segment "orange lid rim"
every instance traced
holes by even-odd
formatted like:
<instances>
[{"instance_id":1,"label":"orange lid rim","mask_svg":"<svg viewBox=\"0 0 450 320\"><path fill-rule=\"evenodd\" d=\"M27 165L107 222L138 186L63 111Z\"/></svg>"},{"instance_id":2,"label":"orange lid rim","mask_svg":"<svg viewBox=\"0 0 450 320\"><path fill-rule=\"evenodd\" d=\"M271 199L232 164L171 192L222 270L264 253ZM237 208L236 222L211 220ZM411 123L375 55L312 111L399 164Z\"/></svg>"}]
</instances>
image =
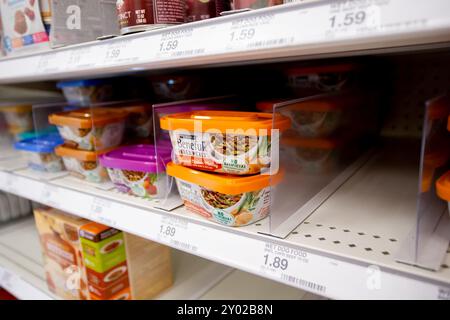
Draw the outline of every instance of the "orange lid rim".
<instances>
[{"instance_id":1,"label":"orange lid rim","mask_svg":"<svg viewBox=\"0 0 450 320\"><path fill-rule=\"evenodd\" d=\"M73 111L70 111L54 113L49 116L49 123L58 126L66 126L78 128L86 129L98 126L99 127L105 126L111 123L123 121L127 118L128 114L126 111L118 109L112 108L84 108ZM91 110L99 110L104 112L108 115L95 115ZM89 115L89 117L83 119L83 118L73 116L73 115L83 113Z\"/></svg>"},{"instance_id":2,"label":"orange lid rim","mask_svg":"<svg viewBox=\"0 0 450 320\"><path fill-rule=\"evenodd\" d=\"M270 186L273 186L281 182L281 181L284 176L284 171L280 170L274 175L264 175L238 176L214 173L205 172L186 167L171 162L167 164L166 173L170 176L199 186L212 191L232 195L261 190Z\"/></svg>"},{"instance_id":3,"label":"orange lid rim","mask_svg":"<svg viewBox=\"0 0 450 320\"><path fill-rule=\"evenodd\" d=\"M97 161L99 156L110 151L114 149L114 148L98 151L92 151L76 149L66 147L62 145L55 148L55 152L57 156L63 157L67 157L74 158L81 161Z\"/></svg>"},{"instance_id":4,"label":"orange lid rim","mask_svg":"<svg viewBox=\"0 0 450 320\"><path fill-rule=\"evenodd\" d=\"M233 130L239 134L263 136L270 135L274 124L276 129L283 131L291 127L291 120L287 117L277 114L253 112L219 111L196 111L190 112L179 113L162 117L160 121L161 128L168 131L183 130L191 132L206 132L211 131L233 134Z\"/></svg>"},{"instance_id":5,"label":"orange lid rim","mask_svg":"<svg viewBox=\"0 0 450 320\"><path fill-rule=\"evenodd\" d=\"M450 171L449 171L436 181L436 187L437 195L442 199L446 201L450 202Z\"/></svg>"}]
</instances>

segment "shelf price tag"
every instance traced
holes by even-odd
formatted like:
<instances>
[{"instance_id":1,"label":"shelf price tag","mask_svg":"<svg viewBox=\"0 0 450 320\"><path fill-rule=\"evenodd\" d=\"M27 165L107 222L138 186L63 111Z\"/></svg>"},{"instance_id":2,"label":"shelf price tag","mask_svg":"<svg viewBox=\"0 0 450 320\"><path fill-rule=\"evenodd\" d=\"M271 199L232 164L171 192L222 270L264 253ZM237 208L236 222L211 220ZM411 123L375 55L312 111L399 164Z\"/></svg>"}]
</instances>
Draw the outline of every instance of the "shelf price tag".
<instances>
[{"instance_id":1,"label":"shelf price tag","mask_svg":"<svg viewBox=\"0 0 450 320\"><path fill-rule=\"evenodd\" d=\"M13 174L7 173L6 177L6 181L5 186L6 184L6 190L11 193L16 194L18 194L18 190L17 190L15 181L14 176Z\"/></svg>"},{"instance_id":2,"label":"shelf price tag","mask_svg":"<svg viewBox=\"0 0 450 320\"><path fill-rule=\"evenodd\" d=\"M196 31L194 28L183 28L175 30L162 33L158 44L157 49L156 58L174 58L192 56L199 55L205 52L204 43L205 39L201 37L195 37Z\"/></svg>"},{"instance_id":3,"label":"shelf price tag","mask_svg":"<svg viewBox=\"0 0 450 320\"><path fill-rule=\"evenodd\" d=\"M45 184L43 188L41 196L41 201L49 206L56 208L60 207L59 196L58 194L59 188L55 186L49 184Z\"/></svg>"},{"instance_id":4,"label":"shelf price tag","mask_svg":"<svg viewBox=\"0 0 450 320\"><path fill-rule=\"evenodd\" d=\"M308 253L300 249L280 245L272 243L266 243L261 258L261 264L260 271L265 274L271 276L291 285L293 285L299 288L311 290L322 294L326 291L326 287L323 285L309 281L303 278L301 274L301 266L309 263L309 257Z\"/></svg>"},{"instance_id":5,"label":"shelf price tag","mask_svg":"<svg viewBox=\"0 0 450 320\"><path fill-rule=\"evenodd\" d=\"M89 217L93 220L111 227L116 227L117 223L111 216L111 215L107 213L111 210L112 202L109 200L97 197L94 197L91 206Z\"/></svg>"},{"instance_id":6,"label":"shelf price tag","mask_svg":"<svg viewBox=\"0 0 450 320\"><path fill-rule=\"evenodd\" d=\"M292 44L294 40L293 31L285 27L284 21L280 21L280 15L272 13L264 13L241 18L234 20L229 24L225 50L230 51L251 49L257 49L286 46Z\"/></svg>"},{"instance_id":7,"label":"shelf price tag","mask_svg":"<svg viewBox=\"0 0 450 320\"><path fill-rule=\"evenodd\" d=\"M196 235L191 228L192 224L185 220L177 217L162 216L157 232L157 238L159 242L164 243L172 247L182 250L190 252L198 252L198 245L196 239Z\"/></svg>"},{"instance_id":8,"label":"shelf price tag","mask_svg":"<svg viewBox=\"0 0 450 320\"><path fill-rule=\"evenodd\" d=\"M5 288L5 289L12 290L14 287L14 283L20 278L14 274L5 269L3 269L3 273L1 276L0 282L1 286Z\"/></svg>"},{"instance_id":9,"label":"shelf price tag","mask_svg":"<svg viewBox=\"0 0 450 320\"><path fill-rule=\"evenodd\" d=\"M105 65L122 64L137 62L142 54L143 53L136 49L133 44L134 40L132 39L117 40L113 39L111 43L102 46L103 50L99 53L99 64L103 66Z\"/></svg>"}]
</instances>

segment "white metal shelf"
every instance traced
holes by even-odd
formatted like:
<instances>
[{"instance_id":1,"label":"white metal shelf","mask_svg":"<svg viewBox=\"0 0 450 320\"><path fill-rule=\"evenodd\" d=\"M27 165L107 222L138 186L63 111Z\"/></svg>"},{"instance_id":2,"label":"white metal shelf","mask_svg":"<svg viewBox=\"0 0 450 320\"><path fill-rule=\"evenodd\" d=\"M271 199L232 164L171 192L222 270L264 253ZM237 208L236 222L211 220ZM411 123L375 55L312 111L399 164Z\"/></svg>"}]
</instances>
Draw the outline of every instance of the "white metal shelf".
<instances>
[{"instance_id":1,"label":"white metal shelf","mask_svg":"<svg viewBox=\"0 0 450 320\"><path fill-rule=\"evenodd\" d=\"M306 292L236 270L178 251L173 251L174 285L156 298L165 300L180 299L230 299L253 299L257 297L263 299L318 299L318 296L307 294ZM0 228L0 285L9 291L19 299L26 300L45 300L58 298L48 291L43 272L41 250L33 218L28 219L13 223L6 227ZM247 287L250 281L253 286Z\"/></svg>"},{"instance_id":2,"label":"white metal shelf","mask_svg":"<svg viewBox=\"0 0 450 320\"><path fill-rule=\"evenodd\" d=\"M11 192L92 220L97 221L204 258L318 294L332 298L414 298L433 299L450 297L450 254L446 258L440 271L434 272L396 262L395 255L400 248L400 244L415 224L415 206L417 194L417 167L408 164L409 157L396 146L378 153L361 168L304 222L294 230L284 240L265 235L270 232L268 219L247 227L230 228L211 223L188 213L183 207L168 212L156 207L157 203L151 202L145 203L137 201L133 197L125 198L112 191L99 190L80 181L78 185L66 183L68 176L48 181L35 179L25 176L23 170L0 171L0 189ZM289 266L284 270L271 266L274 257L287 259ZM161 225L171 225L177 229L173 237L160 233Z\"/></svg>"},{"instance_id":3,"label":"white metal shelf","mask_svg":"<svg viewBox=\"0 0 450 320\"><path fill-rule=\"evenodd\" d=\"M225 64L238 64L289 59L298 59L321 55L349 55L359 52L392 52L413 50L426 47L448 47L450 42L450 3L446 0L412 1L406 0L364 1L309 1L273 7L237 14L101 41L97 41L24 56L1 59L0 64L0 83L9 83L29 81L103 76L145 70L194 66L209 66Z\"/></svg>"}]
</instances>

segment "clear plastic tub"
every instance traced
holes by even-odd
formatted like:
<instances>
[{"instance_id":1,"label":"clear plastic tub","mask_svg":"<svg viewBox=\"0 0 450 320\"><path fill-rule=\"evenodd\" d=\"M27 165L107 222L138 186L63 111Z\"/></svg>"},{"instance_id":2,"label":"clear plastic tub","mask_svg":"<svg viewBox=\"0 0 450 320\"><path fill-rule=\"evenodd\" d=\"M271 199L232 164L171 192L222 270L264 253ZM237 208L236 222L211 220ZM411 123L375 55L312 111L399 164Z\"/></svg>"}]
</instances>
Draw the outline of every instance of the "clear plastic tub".
<instances>
[{"instance_id":1,"label":"clear plastic tub","mask_svg":"<svg viewBox=\"0 0 450 320\"><path fill-rule=\"evenodd\" d=\"M356 119L356 113L361 101L359 95L345 94L306 100L296 103L290 105L283 110L283 114L291 118L292 122L292 128L297 131L300 136L305 137L326 137L332 135L344 127L352 125L352 119ZM263 112L273 112L273 106L281 100L274 101L262 101L256 104L257 109Z\"/></svg>"},{"instance_id":2,"label":"clear plastic tub","mask_svg":"<svg viewBox=\"0 0 450 320\"><path fill-rule=\"evenodd\" d=\"M128 105L120 108L120 109L128 113L126 124L127 138L131 137L134 138L149 138L153 133L153 119L152 114L153 112L151 104L139 103L138 104Z\"/></svg>"},{"instance_id":3,"label":"clear plastic tub","mask_svg":"<svg viewBox=\"0 0 450 320\"><path fill-rule=\"evenodd\" d=\"M55 148L64 142L60 136L56 134L51 134L53 135L41 136L42 137L28 139L15 143L14 147L22 152L27 161L30 168L37 171L54 172L59 172L64 170L62 159L55 154Z\"/></svg>"},{"instance_id":4,"label":"clear plastic tub","mask_svg":"<svg viewBox=\"0 0 450 320\"><path fill-rule=\"evenodd\" d=\"M270 212L270 199L272 186L280 182L283 177L283 171L280 170L276 175L261 175L243 176L221 175L199 171L171 163L167 165L167 174L175 178L177 183L177 187L187 209L207 219L223 225L234 227L248 225L256 222L268 216Z\"/></svg>"},{"instance_id":5,"label":"clear plastic tub","mask_svg":"<svg viewBox=\"0 0 450 320\"><path fill-rule=\"evenodd\" d=\"M53 114L49 116L49 122L57 126L60 134L65 141L66 145L77 149L90 151L97 150L103 150L118 146L122 141L125 129L125 122L127 117L127 113L118 109L108 108L99 108L94 109L86 108Z\"/></svg>"},{"instance_id":6,"label":"clear plastic tub","mask_svg":"<svg viewBox=\"0 0 450 320\"><path fill-rule=\"evenodd\" d=\"M284 130L290 127L290 122L289 118L279 115L274 116L268 113L239 112L229 111L196 111L169 115L161 119L161 129L169 130L174 153L173 159L175 163L200 170L239 175L255 174L270 166L271 142L271 131L274 120L276 129Z\"/></svg>"},{"instance_id":7,"label":"clear plastic tub","mask_svg":"<svg viewBox=\"0 0 450 320\"><path fill-rule=\"evenodd\" d=\"M100 162L101 166L107 168L109 176L118 191L134 195L139 197L148 199L164 197L168 192L168 180L165 171L165 166L170 160L172 151L168 148L158 149L157 153L154 145L135 145L122 147L100 156Z\"/></svg>"},{"instance_id":8,"label":"clear plastic tub","mask_svg":"<svg viewBox=\"0 0 450 320\"><path fill-rule=\"evenodd\" d=\"M32 105L17 105L15 106L0 107L0 111L4 114L7 124L8 130L11 134L17 135L23 132L30 131L33 129Z\"/></svg>"},{"instance_id":9,"label":"clear plastic tub","mask_svg":"<svg viewBox=\"0 0 450 320\"><path fill-rule=\"evenodd\" d=\"M56 154L62 158L65 166L68 171L74 176L78 178L83 179L90 182L99 183L104 182L109 180L108 174L106 168L102 167L98 161L98 157L102 154L107 152L111 150L97 151L89 151L74 149L63 146L58 146L55 150Z\"/></svg>"},{"instance_id":10,"label":"clear plastic tub","mask_svg":"<svg viewBox=\"0 0 450 320\"><path fill-rule=\"evenodd\" d=\"M319 173L329 172L339 167L341 163L348 159L350 155L354 153L355 147L351 145L351 143L353 136L349 135L326 139L322 138L304 138L293 135L286 135L281 140L281 144L280 148L287 158L291 159L295 159L300 168L306 172Z\"/></svg>"},{"instance_id":11,"label":"clear plastic tub","mask_svg":"<svg viewBox=\"0 0 450 320\"><path fill-rule=\"evenodd\" d=\"M64 81L57 83L57 87L62 90L66 99L68 103L83 106L88 106L92 104L104 102L112 100L113 95L113 90L112 85L109 81L105 80L97 79L91 80Z\"/></svg>"},{"instance_id":12,"label":"clear plastic tub","mask_svg":"<svg viewBox=\"0 0 450 320\"><path fill-rule=\"evenodd\" d=\"M450 213L450 171L449 171L441 177L436 183L436 188L438 196L445 201L447 201L449 209L449 215Z\"/></svg>"},{"instance_id":13,"label":"clear plastic tub","mask_svg":"<svg viewBox=\"0 0 450 320\"><path fill-rule=\"evenodd\" d=\"M324 93L341 91L349 88L354 84L357 71L360 67L356 64L348 63L340 63L342 64L337 64L317 66L309 66L293 67L286 69L286 75L288 79L288 86L296 96L301 97Z\"/></svg>"}]
</instances>

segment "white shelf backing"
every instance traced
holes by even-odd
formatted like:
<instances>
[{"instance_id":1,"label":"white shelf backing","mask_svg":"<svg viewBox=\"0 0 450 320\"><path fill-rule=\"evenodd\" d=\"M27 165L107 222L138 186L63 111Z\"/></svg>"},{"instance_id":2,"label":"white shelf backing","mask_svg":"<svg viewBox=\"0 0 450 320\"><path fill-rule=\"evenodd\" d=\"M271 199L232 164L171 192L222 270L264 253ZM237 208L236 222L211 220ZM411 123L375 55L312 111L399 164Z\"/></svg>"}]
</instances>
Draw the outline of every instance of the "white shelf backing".
<instances>
[{"instance_id":1,"label":"white shelf backing","mask_svg":"<svg viewBox=\"0 0 450 320\"><path fill-rule=\"evenodd\" d=\"M251 299L255 298L270 299L280 294L284 299L300 299L304 298L313 299L319 298L302 291L268 280L250 275L174 249L173 254L173 261L174 283L172 287L161 294L156 298L161 300L186 299L222 299L227 298L234 293L236 299ZM0 285L21 300L45 300L57 298L47 290L42 263L42 259L37 232L32 217L15 223L0 229ZM244 289L250 283L255 290ZM230 288L230 292L224 291L225 288Z\"/></svg>"},{"instance_id":2,"label":"white shelf backing","mask_svg":"<svg viewBox=\"0 0 450 320\"><path fill-rule=\"evenodd\" d=\"M55 184L58 179L51 181L38 181L9 172L0 172L0 189L11 192L92 220L97 221L198 256L318 294L332 298L418 298L427 299L450 298L450 258L448 254L440 271L433 272L395 262L394 255L400 246L400 241L406 237L414 224L417 186L417 172L413 164L408 164L409 157L398 147L387 148L372 158L311 215L308 219L283 240L258 233L269 233L269 219L247 227L229 228L205 221L190 214L182 207L169 212L148 205L136 204L104 195L105 191L88 189L84 192ZM171 236L162 231L168 226L175 229Z\"/></svg>"},{"instance_id":3,"label":"white shelf backing","mask_svg":"<svg viewBox=\"0 0 450 320\"><path fill-rule=\"evenodd\" d=\"M83 77L92 77L145 70L191 66L208 66L220 64L249 63L257 61L309 57L316 55L348 55L352 52L373 50L394 51L404 51L423 46L448 46L450 39L450 4L447 0L411 1L407 0L363 1L352 0L343 2L327 1L310 1L268 8L136 34L83 44L31 55L0 60L0 83L20 82L44 79L57 79Z\"/></svg>"}]
</instances>

